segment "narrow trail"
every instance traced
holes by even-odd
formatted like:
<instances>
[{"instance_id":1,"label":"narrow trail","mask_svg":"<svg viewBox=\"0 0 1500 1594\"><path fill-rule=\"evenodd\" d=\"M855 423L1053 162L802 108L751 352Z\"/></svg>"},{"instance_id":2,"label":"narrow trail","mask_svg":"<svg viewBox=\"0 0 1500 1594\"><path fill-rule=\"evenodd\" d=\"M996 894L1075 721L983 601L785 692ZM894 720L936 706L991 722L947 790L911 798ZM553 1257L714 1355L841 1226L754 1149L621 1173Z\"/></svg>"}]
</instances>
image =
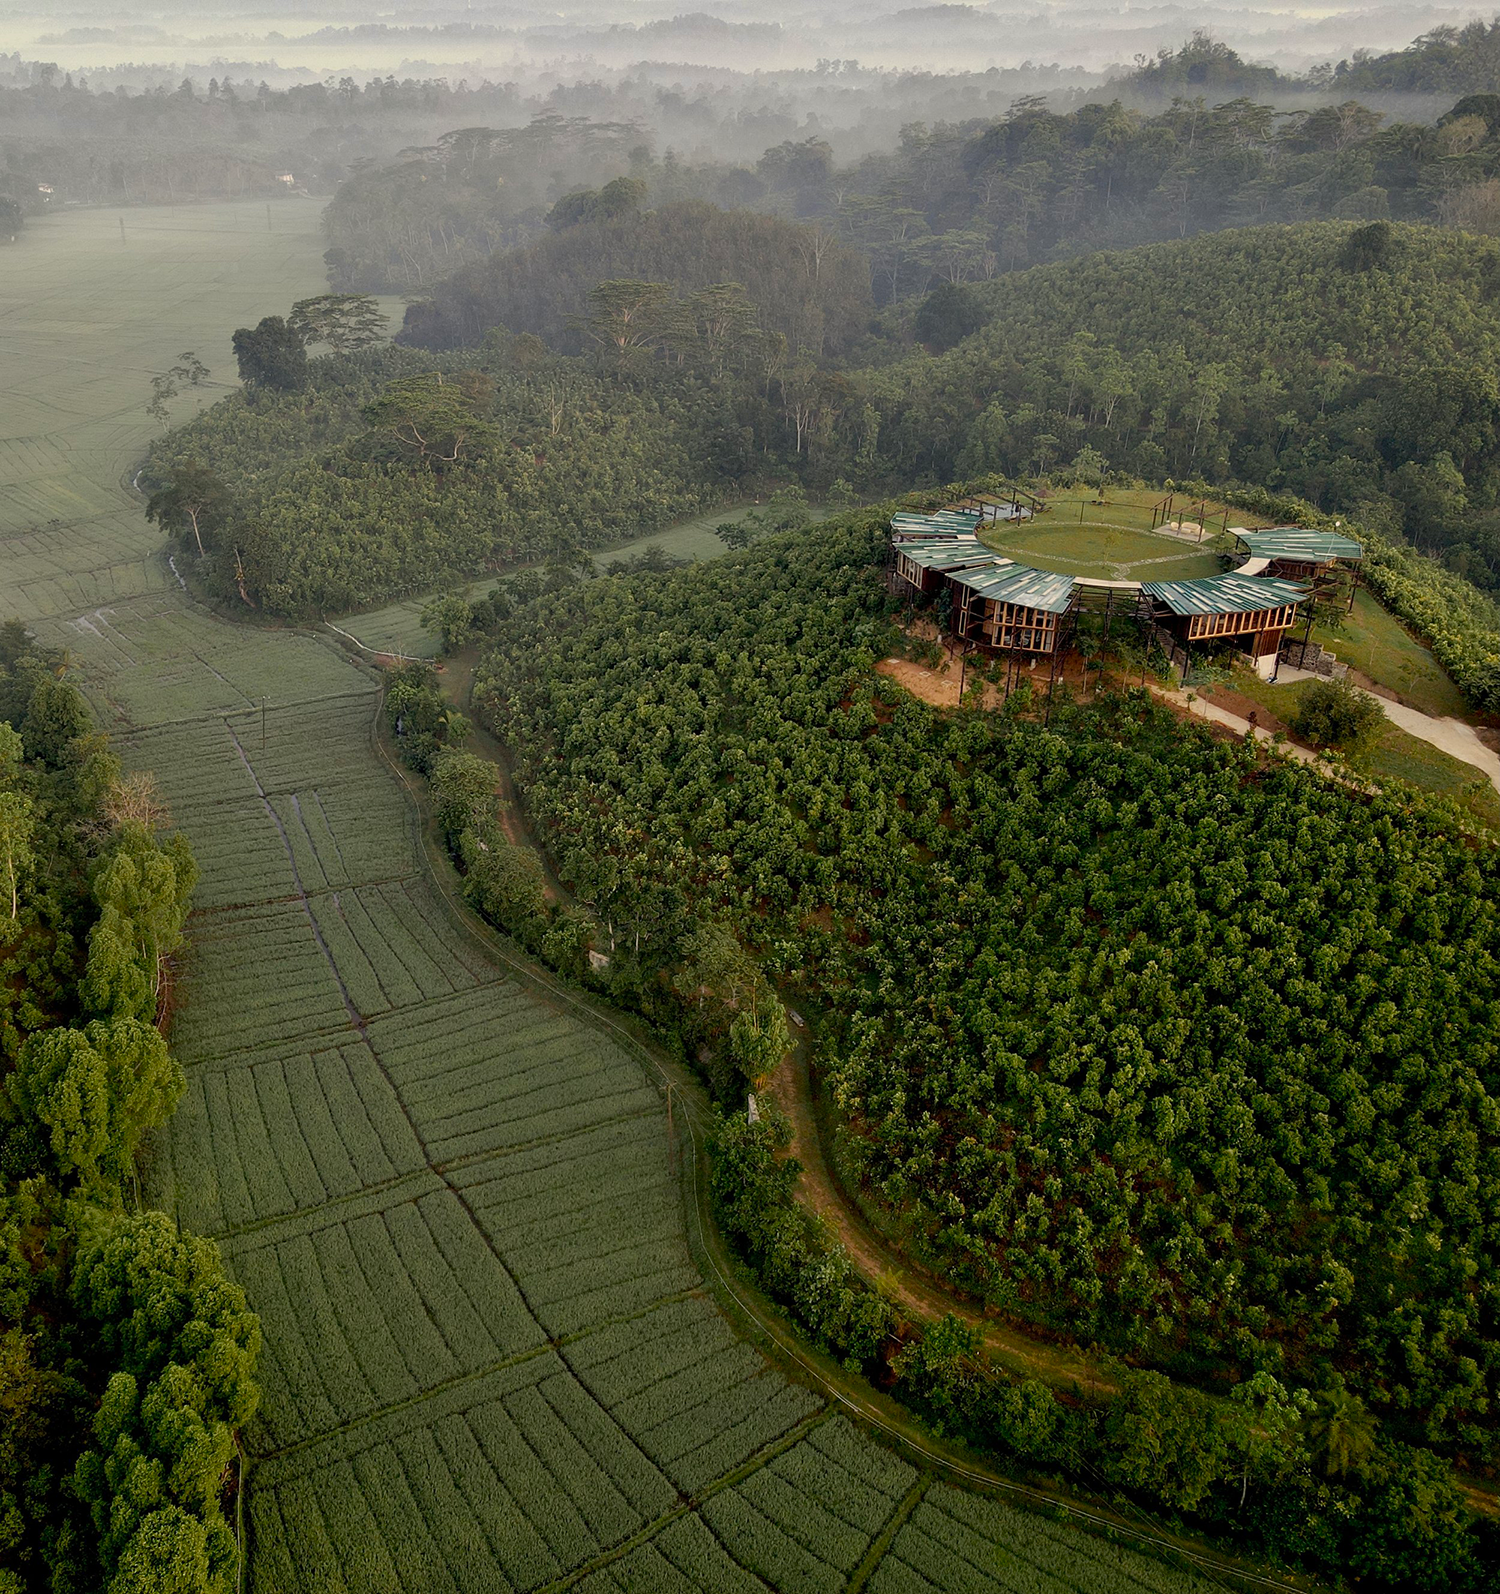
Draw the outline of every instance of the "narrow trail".
<instances>
[{"instance_id":1,"label":"narrow trail","mask_svg":"<svg viewBox=\"0 0 1500 1594\"><path fill-rule=\"evenodd\" d=\"M1074 1347L1053 1343L999 1318L974 1301L947 1288L880 1235L860 1213L838 1179L827 1154L819 1121L811 1075L811 1046L805 1031L794 1029L796 1041L773 1076L771 1095L790 1121L792 1136L789 1152L803 1167L796 1193L802 1204L822 1218L863 1277L877 1284L882 1294L920 1322L934 1322L950 1312L978 1331L985 1349L993 1358L1021 1376L1038 1378L1054 1387L1096 1395L1109 1394L1117 1387L1092 1357Z\"/></svg>"}]
</instances>

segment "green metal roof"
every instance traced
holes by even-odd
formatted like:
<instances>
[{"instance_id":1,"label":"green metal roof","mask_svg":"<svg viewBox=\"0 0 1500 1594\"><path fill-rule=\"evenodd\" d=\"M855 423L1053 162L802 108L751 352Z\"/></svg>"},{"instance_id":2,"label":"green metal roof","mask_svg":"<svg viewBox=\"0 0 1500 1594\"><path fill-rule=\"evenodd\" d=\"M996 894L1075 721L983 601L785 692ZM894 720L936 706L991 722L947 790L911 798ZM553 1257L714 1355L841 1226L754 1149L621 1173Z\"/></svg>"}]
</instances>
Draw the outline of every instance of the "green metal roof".
<instances>
[{"instance_id":1,"label":"green metal roof","mask_svg":"<svg viewBox=\"0 0 1500 1594\"><path fill-rule=\"evenodd\" d=\"M1339 534L1289 526L1261 532L1245 532L1238 534L1238 540L1252 556L1298 559L1320 562L1341 558L1358 559L1362 557L1362 545L1356 540Z\"/></svg>"},{"instance_id":2,"label":"green metal roof","mask_svg":"<svg viewBox=\"0 0 1500 1594\"><path fill-rule=\"evenodd\" d=\"M955 578L957 583L991 600L1032 608L1051 613L1065 613L1070 606L1077 583L1073 576L1038 570L1000 558L992 565L976 567Z\"/></svg>"},{"instance_id":3,"label":"green metal roof","mask_svg":"<svg viewBox=\"0 0 1500 1594\"><path fill-rule=\"evenodd\" d=\"M925 570L947 571L995 561L999 557L973 537L969 536L951 539L897 544L895 552Z\"/></svg>"},{"instance_id":4,"label":"green metal roof","mask_svg":"<svg viewBox=\"0 0 1500 1594\"><path fill-rule=\"evenodd\" d=\"M1142 584L1141 592L1164 603L1176 615L1244 613L1298 602L1306 596L1306 589L1301 585L1281 579L1231 574L1174 582L1148 582Z\"/></svg>"},{"instance_id":5,"label":"green metal roof","mask_svg":"<svg viewBox=\"0 0 1500 1594\"><path fill-rule=\"evenodd\" d=\"M982 517L980 510L940 510L929 515L912 512L899 512L891 517L890 525L892 530L907 532L922 531L938 532L973 531Z\"/></svg>"}]
</instances>

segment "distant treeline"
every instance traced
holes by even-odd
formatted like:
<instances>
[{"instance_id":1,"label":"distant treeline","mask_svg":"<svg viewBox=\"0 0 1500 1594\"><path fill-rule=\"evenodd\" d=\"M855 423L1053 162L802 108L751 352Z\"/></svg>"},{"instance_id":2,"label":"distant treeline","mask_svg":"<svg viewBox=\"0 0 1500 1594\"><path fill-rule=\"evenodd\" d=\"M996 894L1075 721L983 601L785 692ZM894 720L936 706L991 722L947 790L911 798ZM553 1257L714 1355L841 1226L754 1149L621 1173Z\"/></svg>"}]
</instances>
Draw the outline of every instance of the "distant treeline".
<instances>
[{"instance_id":1,"label":"distant treeline","mask_svg":"<svg viewBox=\"0 0 1500 1594\"><path fill-rule=\"evenodd\" d=\"M588 346L587 296L604 279L646 280L689 291L728 281L741 282L755 308L758 327L796 353L844 355L865 328L872 310L867 268L858 251L823 230L745 209L726 211L703 202L680 202L642 213L644 185L624 179L595 194L574 195L553 210L553 231L529 247L495 256L446 279L408 313L405 340L430 347L475 346L495 326L536 334L556 350L573 353Z\"/></svg>"},{"instance_id":2,"label":"distant treeline","mask_svg":"<svg viewBox=\"0 0 1500 1594\"><path fill-rule=\"evenodd\" d=\"M1351 97L1288 112L1244 94L1224 99L1190 85L1165 109L1145 113L1116 98L1057 113L1040 98L1019 99L1002 117L904 126L897 146L843 166L822 137L783 140L750 164L654 157L627 124L550 120L520 131L466 128L388 166L361 172L338 192L325 215L335 284L370 291L425 291L443 277L535 236L549 217L544 196L582 170L591 189L624 175L641 184L648 206L695 199L813 222L865 253L876 298L884 302L924 293L940 282L977 281L1053 259L1257 223L1329 219L1426 221L1489 234L1500 232L1500 91L1450 101L1435 124L1395 121Z\"/></svg>"},{"instance_id":3,"label":"distant treeline","mask_svg":"<svg viewBox=\"0 0 1500 1594\"><path fill-rule=\"evenodd\" d=\"M1500 19L1475 20L1462 26L1441 25L1420 36L1404 49L1377 54L1368 49L1356 49L1349 57L1316 65L1303 74L1286 74L1271 66L1254 65L1204 31L1199 31L1179 50L1162 49L1154 59L1138 57L1135 71L1117 82L1118 88L1167 96L1274 95L1280 98L1313 92L1334 91L1428 95L1490 94L1500 89Z\"/></svg>"},{"instance_id":4,"label":"distant treeline","mask_svg":"<svg viewBox=\"0 0 1500 1594\"><path fill-rule=\"evenodd\" d=\"M218 477L223 491L202 538L219 590L283 611L346 608L459 572L572 553L664 523L748 484L796 478L810 491L870 491L981 474L1213 481L1293 495L1430 554L1491 593L1500 585L1500 249L1490 239L1382 222L1243 229L1006 274L987 284L943 284L915 306L869 321L867 285L836 238L818 227L698 204L588 218L446 285L411 314L405 340L433 339L439 349L379 350L309 362L293 330L274 318L237 340L250 387L156 447L151 471L165 485L195 463Z\"/></svg>"}]
</instances>

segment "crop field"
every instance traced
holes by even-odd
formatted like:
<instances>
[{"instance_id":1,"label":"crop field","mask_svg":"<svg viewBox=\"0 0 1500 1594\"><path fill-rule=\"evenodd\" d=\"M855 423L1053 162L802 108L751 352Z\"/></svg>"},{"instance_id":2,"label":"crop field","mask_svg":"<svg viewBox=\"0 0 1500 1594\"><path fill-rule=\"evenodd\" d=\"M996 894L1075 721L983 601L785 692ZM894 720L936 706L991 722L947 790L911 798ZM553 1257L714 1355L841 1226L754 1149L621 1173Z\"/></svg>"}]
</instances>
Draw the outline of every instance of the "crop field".
<instances>
[{"instance_id":1,"label":"crop field","mask_svg":"<svg viewBox=\"0 0 1500 1594\"><path fill-rule=\"evenodd\" d=\"M249 1594L474 1594L543 1588L562 1579L584 1590L755 1591L922 1587L952 1539L975 1587L1178 1589L1172 1574L1068 1530L925 1487L926 1481L735 1335L694 1266L660 1090L637 1059L561 1000L505 971L454 914L429 876L409 800L373 745L379 680L325 637L226 624L190 604L121 481L146 433L140 406L148 376L191 346L222 371L228 329L319 287L315 212L304 207L299 233L267 231L261 205L129 214L124 246L112 214L50 218L25 240L44 282L43 336L10 313L0 340L0 392L19 397L0 466L17 487L0 530L0 594L51 642L63 644L128 764L153 770L203 869L187 954L178 969L173 1044L187 1071L188 1093L147 1168L150 1198L217 1240L263 1321L262 1408L247 1428ZM7 310L23 303L23 283L6 278Z\"/></svg>"},{"instance_id":2,"label":"crop field","mask_svg":"<svg viewBox=\"0 0 1500 1594\"><path fill-rule=\"evenodd\" d=\"M1204 1587L1202 1581L1095 1541L1080 1546L1075 1535L1060 1524L1014 1511L1008 1507L940 1484L931 1489L896 1535L890 1550L868 1585L872 1594L1048 1594L1065 1586L1082 1594L1193 1594Z\"/></svg>"},{"instance_id":3,"label":"crop field","mask_svg":"<svg viewBox=\"0 0 1500 1594\"><path fill-rule=\"evenodd\" d=\"M322 247L316 201L288 200L271 206L229 204L67 212L36 219L0 274L0 545L4 562L6 613L29 617L82 613L88 606L125 600L176 585L153 537L119 487L156 425L145 412L152 374L166 370L184 350L195 350L211 369L208 385L176 402L174 419L223 394L235 370L229 339L233 328L287 308L292 298L317 288Z\"/></svg>"}]
</instances>

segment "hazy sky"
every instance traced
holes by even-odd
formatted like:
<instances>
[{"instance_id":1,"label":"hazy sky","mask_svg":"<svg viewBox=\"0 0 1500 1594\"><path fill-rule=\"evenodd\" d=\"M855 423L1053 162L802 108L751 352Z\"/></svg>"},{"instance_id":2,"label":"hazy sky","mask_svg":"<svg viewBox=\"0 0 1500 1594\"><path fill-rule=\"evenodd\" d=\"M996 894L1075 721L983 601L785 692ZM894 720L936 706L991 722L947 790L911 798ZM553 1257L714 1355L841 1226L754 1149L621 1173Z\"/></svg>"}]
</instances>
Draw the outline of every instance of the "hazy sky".
<instances>
[{"instance_id":1,"label":"hazy sky","mask_svg":"<svg viewBox=\"0 0 1500 1594\"><path fill-rule=\"evenodd\" d=\"M755 70L811 67L823 59L856 59L868 67L983 70L1031 61L1081 66L1097 71L1180 41L1201 27L1253 58L1296 69L1364 49L1393 49L1435 26L1494 14L1482 7L1371 5L1343 9L1174 3L1106 6L1083 0L997 0L991 4L925 6L878 0L871 4L801 4L764 0L666 0L589 0L557 9L525 2L356 4L349 0L321 0L305 5L209 0L175 4L152 0L0 0L0 49L87 72L128 62L174 70L228 63L280 73L409 72L463 76L618 69L642 60ZM671 23L690 11L729 26Z\"/></svg>"}]
</instances>

